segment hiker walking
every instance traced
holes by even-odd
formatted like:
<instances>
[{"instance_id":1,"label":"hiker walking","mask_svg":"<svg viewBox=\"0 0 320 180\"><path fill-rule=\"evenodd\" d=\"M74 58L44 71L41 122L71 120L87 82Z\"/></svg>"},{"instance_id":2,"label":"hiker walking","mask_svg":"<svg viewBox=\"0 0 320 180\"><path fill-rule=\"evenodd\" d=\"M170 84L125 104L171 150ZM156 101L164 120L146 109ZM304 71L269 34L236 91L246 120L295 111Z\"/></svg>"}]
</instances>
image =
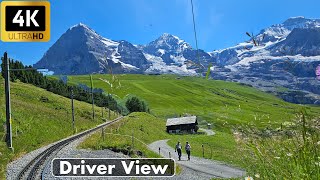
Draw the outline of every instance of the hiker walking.
<instances>
[{"instance_id":1,"label":"hiker walking","mask_svg":"<svg viewBox=\"0 0 320 180\"><path fill-rule=\"evenodd\" d=\"M178 140L178 142L175 147L175 152L179 153L178 154L179 160L180 162L181 158L182 150L180 149L182 149L181 146L180 142Z\"/></svg>"},{"instance_id":2,"label":"hiker walking","mask_svg":"<svg viewBox=\"0 0 320 180\"><path fill-rule=\"evenodd\" d=\"M187 141L186 144L185 149L188 156L188 161L190 161L190 155L191 147L189 143Z\"/></svg>"}]
</instances>

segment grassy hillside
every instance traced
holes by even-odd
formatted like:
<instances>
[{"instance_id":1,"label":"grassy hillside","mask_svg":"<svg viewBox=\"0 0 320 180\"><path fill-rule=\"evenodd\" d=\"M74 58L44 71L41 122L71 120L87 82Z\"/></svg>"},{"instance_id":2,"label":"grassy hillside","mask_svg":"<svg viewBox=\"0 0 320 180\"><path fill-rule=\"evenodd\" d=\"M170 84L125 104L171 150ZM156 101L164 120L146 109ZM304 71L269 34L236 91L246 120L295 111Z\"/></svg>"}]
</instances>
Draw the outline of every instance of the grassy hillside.
<instances>
[{"instance_id":1,"label":"grassy hillside","mask_svg":"<svg viewBox=\"0 0 320 180\"><path fill-rule=\"evenodd\" d=\"M160 157L155 153L147 149L147 144L151 143L159 139L165 139L170 137L165 131L165 123L163 120L146 113L132 113L128 116L127 116L121 121L111 125L105 131L105 140L102 136L102 132L95 133L90 137L85 140L80 146L82 148L88 148L97 150L102 149L113 149L124 152L125 154L129 153L133 157L137 156L138 150L141 152L140 156L149 157ZM133 143L134 148L132 148L132 134L134 137Z\"/></svg>"},{"instance_id":2,"label":"grassy hillside","mask_svg":"<svg viewBox=\"0 0 320 180\"><path fill-rule=\"evenodd\" d=\"M293 118L296 111L302 106L288 103L272 95L260 91L254 88L236 83L212 80L206 80L202 78L194 77L180 77L173 75L161 75L157 76L151 75L117 75L121 83L121 88L111 90L109 85L105 80L111 80L110 75L94 75L93 78L95 88L101 88L108 92L114 93L120 98L124 98L130 94L136 95L146 100L149 104L152 114L163 118L177 116L185 113L197 115L201 119L200 123L204 124L208 121L221 130L227 125L229 130L230 125L248 124L252 124L256 126L263 127L269 123L277 123L287 121ZM74 83L81 83L90 85L90 79L86 76L69 76L69 82ZM320 107L315 108L307 107L312 115L320 112Z\"/></svg>"},{"instance_id":3,"label":"grassy hillside","mask_svg":"<svg viewBox=\"0 0 320 180\"><path fill-rule=\"evenodd\" d=\"M5 107L4 84L3 78L0 78L0 122L4 126L0 128L0 135L1 139L0 146L0 179L4 179L5 169L7 163L26 153L53 142L73 134L71 115L71 103L70 99L57 95L31 85L25 84L19 82L11 83L11 93L13 128L13 139L14 153L8 150L4 142L5 134L4 130L5 120ZM102 115L101 108L96 107L96 120L92 120L91 104L75 101L75 123L78 132L103 123L101 116ZM106 111L104 115L108 115Z\"/></svg>"},{"instance_id":4,"label":"grassy hillside","mask_svg":"<svg viewBox=\"0 0 320 180\"><path fill-rule=\"evenodd\" d=\"M205 157L227 162L236 165L244 167L243 157L239 155L238 147L231 131L231 128L246 125L262 128L269 126L278 127L283 122L292 120L300 108L305 107L310 115L319 115L320 111L319 107L304 106L288 103L270 94L262 92L254 88L236 83L211 80L195 77L180 77L173 75L161 75L157 76L149 75L117 75L121 83L121 88L115 89L111 89L106 80L110 80L110 75L93 75L95 88L101 88L108 92L114 93L120 99L124 99L130 95L136 95L146 100L150 106L151 112L156 118L146 114L137 116L135 113L135 118L127 118L128 123L120 124L120 134L130 135L131 131L140 132L139 122L143 124L143 129L150 129L150 134L137 134L137 138L141 139L146 143L150 143L151 140L170 139L169 145L173 146L178 141L184 142L188 141L192 144L193 150L193 155L202 156L202 144L204 144L205 152ZM173 135L163 134L165 127L165 118L170 117L178 116L185 113L197 115L202 126L209 122L214 125L213 129L216 133L216 136L196 135ZM82 147L89 147L95 149L109 148L114 146L121 147L126 147L130 146L130 139L113 137L105 140L101 140L101 133L89 139ZM86 76L69 76L69 82L75 84L80 83L90 85L90 79ZM156 124L150 119L155 119L161 122ZM143 147L139 147L144 151Z\"/></svg>"}]
</instances>

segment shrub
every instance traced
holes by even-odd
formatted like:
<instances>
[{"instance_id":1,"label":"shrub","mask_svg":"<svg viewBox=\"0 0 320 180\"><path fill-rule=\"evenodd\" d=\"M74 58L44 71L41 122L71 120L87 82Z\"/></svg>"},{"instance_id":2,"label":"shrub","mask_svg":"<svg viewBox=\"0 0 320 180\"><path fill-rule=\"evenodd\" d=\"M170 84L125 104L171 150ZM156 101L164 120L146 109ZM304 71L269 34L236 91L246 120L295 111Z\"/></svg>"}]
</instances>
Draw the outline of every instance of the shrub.
<instances>
[{"instance_id":1,"label":"shrub","mask_svg":"<svg viewBox=\"0 0 320 180\"><path fill-rule=\"evenodd\" d=\"M41 102L49 102L49 99L47 97L43 96L41 96L40 99Z\"/></svg>"},{"instance_id":2,"label":"shrub","mask_svg":"<svg viewBox=\"0 0 320 180\"><path fill-rule=\"evenodd\" d=\"M141 100L137 97L129 97L131 98L127 99L126 104L125 102L126 107L129 111L130 113L133 112L149 112L149 109L145 101Z\"/></svg>"}]
</instances>

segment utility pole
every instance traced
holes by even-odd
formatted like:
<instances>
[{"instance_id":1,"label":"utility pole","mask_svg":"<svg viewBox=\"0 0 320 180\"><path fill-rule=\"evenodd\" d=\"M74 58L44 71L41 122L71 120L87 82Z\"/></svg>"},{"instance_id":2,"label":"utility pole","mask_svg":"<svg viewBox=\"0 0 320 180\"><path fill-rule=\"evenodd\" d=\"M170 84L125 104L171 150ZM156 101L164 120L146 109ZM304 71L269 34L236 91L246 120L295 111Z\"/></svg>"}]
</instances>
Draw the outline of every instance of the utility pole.
<instances>
[{"instance_id":1,"label":"utility pole","mask_svg":"<svg viewBox=\"0 0 320 180\"><path fill-rule=\"evenodd\" d=\"M10 63L6 52L5 51L3 59L4 69L5 87L5 91L6 107L6 141L8 148L12 149L13 151L12 140L12 127L11 110L11 106L10 87L10 71L22 71L35 70L39 70L37 69L32 68L14 69L10 69Z\"/></svg>"},{"instance_id":2,"label":"utility pole","mask_svg":"<svg viewBox=\"0 0 320 180\"><path fill-rule=\"evenodd\" d=\"M6 131L7 129L6 136L6 140L7 146L11 149L13 149L12 142L12 137L11 114L11 110L10 93L10 83L9 60L7 56L7 51L6 53L5 51L3 60L4 68L5 88L6 106Z\"/></svg>"},{"instance_id":3,"label":"utility pole","mask_svg":"<svg viewBox=\"0 0 320 180\"><path fill-rule=\"evenodd\" d=\"M74 96L73 87L71 87L71 100L72 114L72 126L74 133L75 131L75 121L74 106Z\"/></svg>"},{"instance_id":4,"label":"utility pole","mask_svg":"<svg viewBox=\"0 0 320 180\"><path fill-rule=\"evenodd\" d=\"M91 91L92 105L92 111L93 115L92 113L93 119L94 121L95 118L95 113L94 106L94 102L93 87L93 82L92 75L90 75L91 87Z\"/></svg>"}]
</instances>

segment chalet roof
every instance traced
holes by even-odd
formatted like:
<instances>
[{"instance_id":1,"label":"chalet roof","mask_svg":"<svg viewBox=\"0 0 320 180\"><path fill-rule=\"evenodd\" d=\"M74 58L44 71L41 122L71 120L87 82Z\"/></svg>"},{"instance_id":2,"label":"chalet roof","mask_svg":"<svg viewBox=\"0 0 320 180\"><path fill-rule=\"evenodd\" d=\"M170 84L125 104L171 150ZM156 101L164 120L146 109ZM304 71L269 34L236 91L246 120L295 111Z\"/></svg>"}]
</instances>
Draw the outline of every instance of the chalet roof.
<instances>
[{"instance_id":1,"label":"chalet roof","mask_svg":"<svg viewBox=\"0 0 320 180\"><path fill-rule=\"evenodd\" d=\"M183 117L175 118L171 118L167 119L166 126L178 125L185 124L189 124L196 123L196 116L190 116L188 117Z\"/></svg>"}]
</instances>

